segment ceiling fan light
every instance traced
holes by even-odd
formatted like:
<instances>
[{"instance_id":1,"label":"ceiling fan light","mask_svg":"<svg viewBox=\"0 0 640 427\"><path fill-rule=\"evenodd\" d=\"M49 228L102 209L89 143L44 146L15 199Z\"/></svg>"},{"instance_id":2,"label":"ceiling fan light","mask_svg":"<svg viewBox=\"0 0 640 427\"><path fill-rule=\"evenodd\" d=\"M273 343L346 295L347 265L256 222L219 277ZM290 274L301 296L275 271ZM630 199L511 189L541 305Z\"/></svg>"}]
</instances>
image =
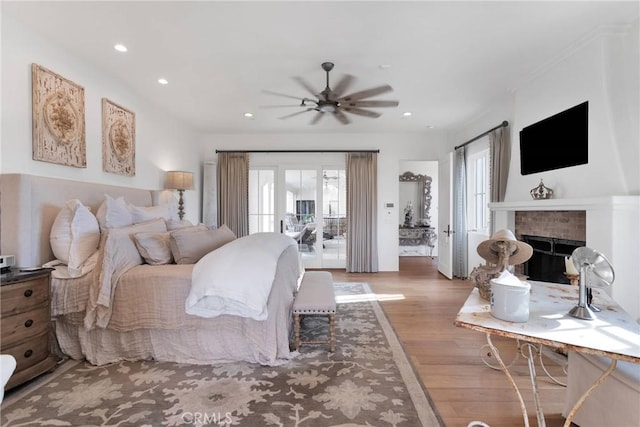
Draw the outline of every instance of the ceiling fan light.
<instances>
[{"instance_id":1,"label":"ceiling fan light","mask_svg":"<svg viewBox=\"0 0 640 427\"><path fill-rule=\"evenodd\" d=\"M318 107L319 111L323 112L324 113L332 113L336 111L336 107L335 106L330 104L325 104L327 105L322 105Z\"/></svg>"}]
</instances>

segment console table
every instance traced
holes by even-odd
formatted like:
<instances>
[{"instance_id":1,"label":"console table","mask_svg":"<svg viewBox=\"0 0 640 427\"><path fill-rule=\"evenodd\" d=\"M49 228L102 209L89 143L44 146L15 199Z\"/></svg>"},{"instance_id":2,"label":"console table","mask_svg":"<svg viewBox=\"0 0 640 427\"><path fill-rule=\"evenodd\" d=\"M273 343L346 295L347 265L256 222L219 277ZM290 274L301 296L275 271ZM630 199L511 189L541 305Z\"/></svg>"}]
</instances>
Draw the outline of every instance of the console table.
<instances>
[{"instance_id":1,"label":"console table","mask_svg":"<svg viewBox=\"0 0 640 427\"><path fill-rule=\"evenodd\" d=\"M612 360L609 368L578 401L567 417L564 426L568 427L579 408L597 386L606 379L615 368L618 359L640 364L640 325L601 289L593 289L595 303L602 308L594 320L583 320L572 317L566 313L578 303L578 288L567 285L531 281L530 314L528 322L517 323L500 320L491 315L489 303L479 296L478 289L474 288L457 315L454 325L485 333L490 348L518 396L524 419L524 425L528 427L527 411L522 397L508 369L490 339L493 334L522 341L527 345L529 354L527 356L539 427L546 425L538 394L531 344L540 344L557 348L606 357Z\"/></svg>"},{"instance_id":2,"label":"console table","mask_svg":"<svg viewBox=\"0 0 640 427\"><path fill-rule=\"evenodd\" d=\"M399 226L399 241L400 245L414 246L423 245L427 246L429 252L429 256L431 256L431 252L434 246L434 242L436 235L434 228L421 226L407 227Z\"/></svg>"}]
</instances>

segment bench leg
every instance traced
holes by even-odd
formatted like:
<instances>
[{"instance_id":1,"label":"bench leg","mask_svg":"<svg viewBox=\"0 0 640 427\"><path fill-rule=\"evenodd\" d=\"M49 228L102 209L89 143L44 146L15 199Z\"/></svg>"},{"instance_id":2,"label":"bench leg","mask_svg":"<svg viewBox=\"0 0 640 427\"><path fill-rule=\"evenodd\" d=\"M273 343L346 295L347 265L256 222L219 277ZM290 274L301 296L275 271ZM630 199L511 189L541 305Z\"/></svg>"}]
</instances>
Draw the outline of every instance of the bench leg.
<instances>
[{"instance_id":1,"label":"bench leg","mask_svg":"<svg viewBox=\"0 0 640 427\"><path fill-rule=\"evenodd\" d=\"M336 344L335 327L335 314L329 314L329 338L330 352L334 353Z\"/></svg>"},{"instance_id":2,"label":"bench leg","mask_svg":"<svg viewBox=\"0 0 640 427\"><path fill-rule=\"evenodd\" d=\"M297 350L300 346L300 315L298 314L294 314L294 349Z\"/></svg>"}]
</instances>

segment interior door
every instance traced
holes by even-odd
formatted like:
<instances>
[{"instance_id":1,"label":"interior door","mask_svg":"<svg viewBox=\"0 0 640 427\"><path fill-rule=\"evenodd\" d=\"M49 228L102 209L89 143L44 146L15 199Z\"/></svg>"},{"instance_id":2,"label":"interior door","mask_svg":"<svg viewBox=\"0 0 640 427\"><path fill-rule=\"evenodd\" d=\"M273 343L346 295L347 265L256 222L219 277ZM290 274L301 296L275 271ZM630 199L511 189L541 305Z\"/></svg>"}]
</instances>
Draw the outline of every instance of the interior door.
<instances>
[{"instance_id":1,"label":"interior door","mask_svg":"<svg viewBox=\"0 0 640 427\"><path fill-rule=\"evenodd\" d=\"M438 196L439 203L438 226L438 230L440 230L438 252L438 271L446 277L452 279L453 238L452 240L453 208L452 204L453 200L453 157L454 153L450 152L447 156L439 161L438 176L439 181Z\"/></svg>"}]
</instances>

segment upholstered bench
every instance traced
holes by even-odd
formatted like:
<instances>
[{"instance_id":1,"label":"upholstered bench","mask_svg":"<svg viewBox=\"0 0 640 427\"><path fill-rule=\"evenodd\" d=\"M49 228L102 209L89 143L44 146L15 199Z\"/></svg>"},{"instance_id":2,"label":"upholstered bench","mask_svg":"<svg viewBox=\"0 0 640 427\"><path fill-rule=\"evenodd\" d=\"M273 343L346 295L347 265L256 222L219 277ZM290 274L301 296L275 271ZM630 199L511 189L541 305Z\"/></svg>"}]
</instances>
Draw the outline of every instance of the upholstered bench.
<instances>
[{"instance_id":1,"label":"upholstered bench","mask_svg":"<svg viewBox=\"0 0 640 427\"><path fill-rule=\"evenodd\" d=\"M307 271L304 274L297 294L293 304L294 326L294 348L297 349L302 344L306 344L329 343L331 353L335 351L336 338L335 337L335 322L336 304L333 286L333 279L331 273L323 271ZM301 341L300 336L300 322L302 316L327 316L329 324L328 336L327 340L317 340Z\"/></svg>"}]
</instances>

